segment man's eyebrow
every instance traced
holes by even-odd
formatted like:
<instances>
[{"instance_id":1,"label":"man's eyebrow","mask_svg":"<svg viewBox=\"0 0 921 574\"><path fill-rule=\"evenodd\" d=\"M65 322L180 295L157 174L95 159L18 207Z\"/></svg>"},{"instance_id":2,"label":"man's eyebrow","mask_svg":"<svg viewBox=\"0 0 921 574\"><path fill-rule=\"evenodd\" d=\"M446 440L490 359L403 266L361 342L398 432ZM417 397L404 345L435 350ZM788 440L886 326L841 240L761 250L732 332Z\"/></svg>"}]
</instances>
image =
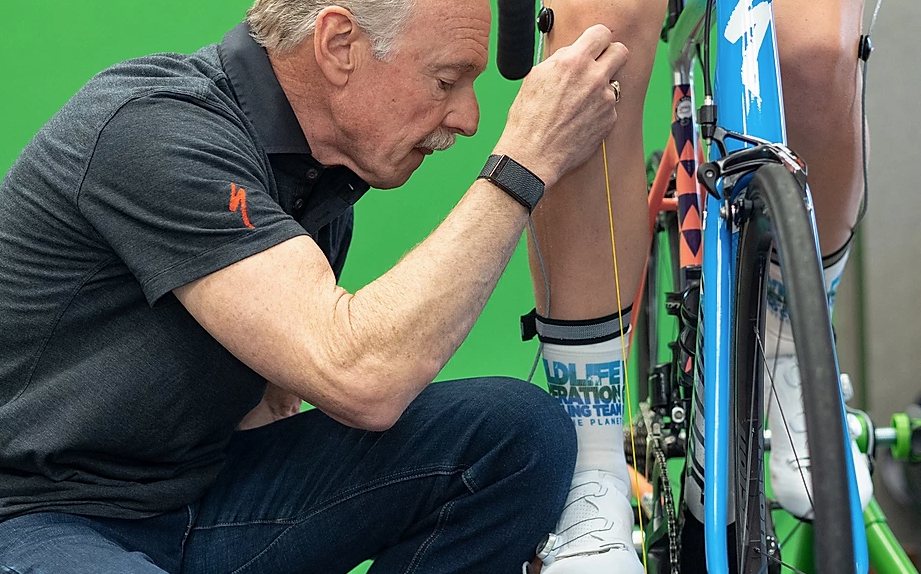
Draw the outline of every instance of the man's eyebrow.
<instances>
[{"instance_id":1,"label":"man's eyebrow","mask_svg":"<svg viewBox=\"0 0 921 574\"><path fill-rule=\"evenodd\" d=\"M451 63L438 66L438 69L445 70L454 70L460 73L481 73L485 70L480 66L471 62L459 62L457 63Z\"/></svg>"}]
</instances>

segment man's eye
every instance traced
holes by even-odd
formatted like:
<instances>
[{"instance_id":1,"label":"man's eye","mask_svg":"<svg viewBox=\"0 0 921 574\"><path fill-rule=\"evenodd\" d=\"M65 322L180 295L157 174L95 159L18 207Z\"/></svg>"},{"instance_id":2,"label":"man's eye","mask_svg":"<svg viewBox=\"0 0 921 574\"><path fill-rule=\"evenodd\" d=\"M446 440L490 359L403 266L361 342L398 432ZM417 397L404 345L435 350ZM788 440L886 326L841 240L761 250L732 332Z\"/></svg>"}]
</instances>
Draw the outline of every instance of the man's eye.
<instances>
[{"instance_id":1,"label":"man's eye","mask_svg":"<svg viewBox=\"0 0 921 574\"><path fill-rule=\"evenodd\" d=\"M445 90L450 90L453 86L455 84L439 79L438 80L438 85L440 89Z\"/></svg>"}]
</instances>

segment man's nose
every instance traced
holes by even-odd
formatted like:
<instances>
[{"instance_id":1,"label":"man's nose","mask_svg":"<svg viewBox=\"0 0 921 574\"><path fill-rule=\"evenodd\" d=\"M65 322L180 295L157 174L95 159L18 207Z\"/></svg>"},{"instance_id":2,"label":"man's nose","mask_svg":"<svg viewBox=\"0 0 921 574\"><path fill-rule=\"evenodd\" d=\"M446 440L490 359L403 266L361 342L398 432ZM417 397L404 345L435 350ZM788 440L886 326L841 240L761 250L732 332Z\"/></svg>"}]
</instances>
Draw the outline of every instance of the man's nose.
<instances>
[{"instance_id":1,"label":"man's nose","mask_svg":"<svg viewBox=\"0 0 921 574\"><path fill-rule=\"evenodd\" d=\"M478 102L474 91L471 89L462 94L458 94L453 105L446 118L444 124L446 128L452 131L468 137L472 136L477 132L480 114Z\"/></svg>"}]
</instances>

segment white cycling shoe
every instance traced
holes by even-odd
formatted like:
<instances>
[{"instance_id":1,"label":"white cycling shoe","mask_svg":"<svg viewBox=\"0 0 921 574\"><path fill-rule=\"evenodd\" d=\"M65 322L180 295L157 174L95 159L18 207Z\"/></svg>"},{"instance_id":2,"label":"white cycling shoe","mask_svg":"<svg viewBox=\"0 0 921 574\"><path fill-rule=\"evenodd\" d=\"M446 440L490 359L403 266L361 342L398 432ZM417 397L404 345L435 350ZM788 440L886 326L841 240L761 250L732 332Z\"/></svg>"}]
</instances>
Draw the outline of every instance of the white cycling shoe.
<instances>
[{"instance_id":1,"label":"white cycling shoe","mask_svg":"<svg viewBox=\"0 0 921 574\"><path fill-rule=\"evenodd\" d=\"M633 544L633 509L623 490L628 488L614 474L597 470L589 470L576 473L562 514L557 525L556 533L550 536L546 545L551 547L538 550L544 564L541 574L642 574L644 570ZM527 574L526 564L523 572Z\"/></svg>"},{"instance_id":2,"label":"white cycling shoe","mask_svg":"<svg viewBox=\"0 0 921 574\"><path fill-rule=\"evenodd\" d=\"M785 510L798 517L808 519L813 517L811 498L813 492L810 462L799 370L795 356L777 356L773 382L774 397L771 396L770 378L765 374L765 403L768 414L768 423L771 429L771 450L769 458L771 485L775 498ZM860 452L855 441L851 439L851 447L862 508L866 507L873 493L873 487L866 455ZM767 364L772 365L774 359L769 359Z\"/></svg>"}]
</instances>

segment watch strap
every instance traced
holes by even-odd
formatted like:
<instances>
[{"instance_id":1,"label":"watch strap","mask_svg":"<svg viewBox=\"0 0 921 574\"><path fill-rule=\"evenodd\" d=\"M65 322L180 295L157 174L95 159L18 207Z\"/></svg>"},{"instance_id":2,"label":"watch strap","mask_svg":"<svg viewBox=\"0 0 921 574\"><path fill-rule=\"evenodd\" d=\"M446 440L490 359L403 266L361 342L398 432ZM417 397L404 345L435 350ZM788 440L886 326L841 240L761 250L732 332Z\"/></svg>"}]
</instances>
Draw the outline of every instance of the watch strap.
<instances>
[{"instance_id":1,"label":"watch strap","mask_svg":"<svg viewBox=\"0 0 921 574\"><path fill-rule=\"evenodd\" d=\"M545 186L542 180L532 172L508 156L493 154L488 159L477 179L486 179L504 191L532 212L543 195Z\"/></svg>"}]
</instances>

